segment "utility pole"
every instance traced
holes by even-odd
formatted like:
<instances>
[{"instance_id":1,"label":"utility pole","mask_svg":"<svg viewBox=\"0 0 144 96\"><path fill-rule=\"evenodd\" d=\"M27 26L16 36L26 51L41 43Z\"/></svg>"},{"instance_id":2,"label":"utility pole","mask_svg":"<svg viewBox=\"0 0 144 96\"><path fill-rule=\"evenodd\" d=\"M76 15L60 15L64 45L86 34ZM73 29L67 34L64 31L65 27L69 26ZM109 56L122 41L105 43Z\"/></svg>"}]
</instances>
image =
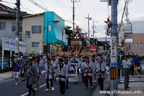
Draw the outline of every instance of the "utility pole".
<instances>
[{"instance_id":1,"label":"utility pole","mask_svg":"<svg viewBox=\"0 0 144 96\"><path fill-rule=\"evenodd\" d=\"M94 23L94 19L93 21L93 46L94 44L94 36L95 30L94 29L95 29L94 25L95 27Z\"/></svg>"},{"instance_id":2,"label":"utility pole","mask_svg":"<svg viewBox=\"0 0 144 96\"><path fill-rule=\"evenodd\" d=\"M117 52L118 54L117 49L117 32L118 34L117 30L118 32L117 28L118 24L117 26L117 8L118 0L111 0L111 26L112 24L111 29L111 37L112 35L111 40L112 41L111 44L112 42L111 47L111 91L118 90L118 68L117 63L118 65L117 58ZM111 96L115 95L113 94L111 94Z\"/></svg>"},{"instance_id":3,"label":"utility pole","mask_svg":"<svg viewBox=\"0 0 144 96\"><path fill-rule=\"evenodd\" d=\"M108 28L104 28L106 29L105 36L105 42L106 40L105 46L105 50L107 50L107 32Z\"/></svg>"},{"instance_id":4,"label":"utility pole","mask_svg":"<svg viewBox=\"0 0 144 96\"><path fill-rule=\"evenodd\" d=\"M75 0L73 0L73 33L74 35L75 25Z\"/></svg>"},{"instance_id":5,"label":"utility pole","mask_svg":"<svg viewBox=\"0 0 144 96\"><path fill-rule=\"evenodd\" d=\"M93 27L92 25L93 31L93 45L94 43L94 33L97 33L95 31L96 27L95 22L99 23L97 22L99 21L94 21L93 19Z\"/></svg>"},{"instance_id":6,"label":"utility pole","mask_svg":"<svg viewBox=\"0 0 144 96\"><path fill-rule=\"evenodd\" d=\"M89 13L87 18L86 16L86 19L88 19L88 37L90 37L90 33L89 26L89 21L93 18L89 17Z\"/></svg>"},{"instance_id":7,"label":"utility pole","mask_svg":"<svg viewBox=\"0 0 144 96\"><path fill-rule=\"evenodd\" d=\"M20 0L17 0L16 5L15 3L16 7L16 31L17 37L15 39L15 44L16 42L15 47L16 45L15 50L15 57L16 55L15 62L16 62L19 56L19 41L20 35L19 37L20 33L19 35L20 29Z\"/></svg>"},{"instance_id":8,"label":"utility pole","mask_svg":"<svg viewBox=\"0 0 144 96\"><path fill-rule=\"evenodd\" d=\"M20 0L17 0L17 3L15 4L16 6L16 33L18 37L19 38L20 38L19 34L20 36L19 31L20 33Z\"/></svg>"},{"instance_id":9,"label":"utility pole","mask_svg":"<svg viewBox=\"0 0 144 96\"><path fill-rule=\"evenodd\" d=\"M80 2L80 0L79 1L75 0L71 0L72 3L73 1L73 33L74 35L75 25L75 2Z\"/></svg>"}]
</instances>

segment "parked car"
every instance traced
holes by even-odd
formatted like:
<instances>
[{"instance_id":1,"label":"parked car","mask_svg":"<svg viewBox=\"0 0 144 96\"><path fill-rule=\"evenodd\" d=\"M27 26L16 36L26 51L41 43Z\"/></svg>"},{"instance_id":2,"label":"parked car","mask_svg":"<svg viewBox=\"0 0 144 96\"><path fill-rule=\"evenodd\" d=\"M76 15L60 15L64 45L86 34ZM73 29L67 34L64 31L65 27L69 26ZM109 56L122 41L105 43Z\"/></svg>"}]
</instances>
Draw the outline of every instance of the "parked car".
<instances>
[{"instance_id":1,"label":"parked car","mask_svg":"<svg viewBox=\"0 0 144 96\"><path fill-rule=\"evenodd\" d=\"M6 60L4 58L4 69L8 68L8 64ZM2 69L2 59L0 59L0 69Z\"/></svg>"}]
</instances>

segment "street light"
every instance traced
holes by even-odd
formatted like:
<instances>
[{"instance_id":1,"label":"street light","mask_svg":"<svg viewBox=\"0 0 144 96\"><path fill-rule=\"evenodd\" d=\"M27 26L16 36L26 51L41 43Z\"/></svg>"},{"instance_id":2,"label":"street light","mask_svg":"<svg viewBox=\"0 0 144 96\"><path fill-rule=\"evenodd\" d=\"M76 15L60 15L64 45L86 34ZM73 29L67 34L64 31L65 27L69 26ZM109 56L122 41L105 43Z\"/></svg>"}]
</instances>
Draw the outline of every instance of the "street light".
<instances>
[{"instance_id":1,"label":"street light","mask_svg":"<svg viewBox=\"0 0 144 96\"><path fill-rule=\"evenodd\" d=\"M63 28L62 35L62 52L63 50L63 34L65 29L69 29L68 30L72 27L69 26L67 26Z\"/></svg>"},{"instance_id":2,"label":"street light","mask_svg":"<svg viewBox=\"0 0 144 96\"><path fill-rule=\"evenodd\" d=\"M48 32L49 30L48 25L47 28L47 54L49 52L48 39ZM51 22L56 23L60 22L59 21L55 19L56 20L54 20L47 22L47 25Z\"/></svg>"}]
</instances>

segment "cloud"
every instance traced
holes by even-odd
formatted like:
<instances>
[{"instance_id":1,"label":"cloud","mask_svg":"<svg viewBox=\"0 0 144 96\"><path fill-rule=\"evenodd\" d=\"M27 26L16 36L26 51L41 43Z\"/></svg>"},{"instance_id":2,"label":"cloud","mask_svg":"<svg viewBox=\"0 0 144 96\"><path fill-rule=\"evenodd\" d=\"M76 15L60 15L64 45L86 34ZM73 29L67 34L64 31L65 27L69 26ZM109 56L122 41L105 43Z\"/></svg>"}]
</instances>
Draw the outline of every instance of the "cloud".
<instances>
[{"instance_id":1,"label":"cloud","mask_svg":"<svg viewBox=\"0 0 144 96\"><path fill-rule=\"evenodd\" d=\"M144 21L144 13L138 13L140 14L136 14L136 15L131 17L130 20L133 21Z\"/></svg>"}]
</instances>

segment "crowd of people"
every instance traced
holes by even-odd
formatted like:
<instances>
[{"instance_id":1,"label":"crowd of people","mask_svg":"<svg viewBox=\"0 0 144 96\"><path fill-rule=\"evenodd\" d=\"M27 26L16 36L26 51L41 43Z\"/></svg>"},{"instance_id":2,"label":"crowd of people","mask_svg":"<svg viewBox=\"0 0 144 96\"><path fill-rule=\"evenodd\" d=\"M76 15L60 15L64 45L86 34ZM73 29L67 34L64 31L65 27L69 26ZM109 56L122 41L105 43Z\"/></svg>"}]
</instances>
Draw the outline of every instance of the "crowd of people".
<instances>
[{"instance_id":1,"label":"crowd of people","mask_svg":"<svg viewBox=\"0 0 144 96\"><path fill-rule=\"evenodd\" d=\"M84 85L86 89L89 88L93 88L93 83L98 82L101 91L102 90L103 90L105 75L108 74L109 74L110 66L110 53L105 52L105 53L100 54L92 55L91 56L87 54L85 55L78 54L64 55L56 54L58 55L49 55L45 54L37 55L37 56L33 54L31 57L22 56L19 58L17 60L14 64L14 67L13 74L16 81L15 85L18 85L19 76L23 77L25 78L21 81L26 81L27 88L29 89L29 93L28 96L32 95L31 94L31 92L33 92L33 96L35 96L35 91L32 86L34 85L32 84L36 84L36 88L38 92L40 91L39 88L39 81L40 83L42 77L41 75L42 73L40 72L44 71L45 73L46 88L45 90L46 92L50 90L50 84L51 86L51 90L53 91L55 90L54 85L54 81L59 81L60 92L59 96L64 96L65 92L65 89L69 89L69 84L68 86L69 80L69 73L70 75L73 70L78 70L82 77L82 82L84 82ZM127 55L125 55L121 57L122 75L124 75L124 88L127 89L129 88L129 74L134 75L134 72L140 76L140 60L138 56L138 54L136 57L132 57ZM76 65L77 67L71 65L71 63L77 63ZM88 85L88 80L89 82L90 85Z\"/></svg>"},{"instance_id":2,"label":"crowd of people","mask_svg":"<svg viewBox=\"0 0 144 96\"><path fill-rule=\"evenodd\" d=\"M29 89L29 93L28 96L30 96L33 91L33 96L35 96L35 91L32 86L34 85L32 84L36 84L36 87L37 91L41 91L39 89L39 82L41 81L42 75L41 77L41 73L44 69L45 74L45 78L47 87L45 90L45 91L49 91L50 90L50 86L51 84L51 88L54 92L55 89L53 85L54 81L58 80L59 81L60 93L59 95L62 96L65 94L65 88L68 89L69 89L68 82L69 84L69 75L72 71L73 70L78 70L79 74L80 72L82 76L82 82L84 82L85 88L89 88L88 83L89 80L90 84L90 88L93 88L93 84L98 78L98 82L101 90L103 90L103 81L105 76L104 75L105 73L109 74L110 57L109 54L105 53L103 54L99 54L90 56L90 55L73 54L69 55L58 55L60 54L54 55L46 55L48 54L40 55L34 55L34 54L30 57L23 56L23 55L19 58L17 60L14 64L14 67L13 74L16 81L15 85L18 85L19 76L23 77L25 78L21 81L26 81L27 88ZM77 63L76 66L71 66L71 63ZM107 72L106 70L107 68Z\"/></svg>"}]
</instances>

